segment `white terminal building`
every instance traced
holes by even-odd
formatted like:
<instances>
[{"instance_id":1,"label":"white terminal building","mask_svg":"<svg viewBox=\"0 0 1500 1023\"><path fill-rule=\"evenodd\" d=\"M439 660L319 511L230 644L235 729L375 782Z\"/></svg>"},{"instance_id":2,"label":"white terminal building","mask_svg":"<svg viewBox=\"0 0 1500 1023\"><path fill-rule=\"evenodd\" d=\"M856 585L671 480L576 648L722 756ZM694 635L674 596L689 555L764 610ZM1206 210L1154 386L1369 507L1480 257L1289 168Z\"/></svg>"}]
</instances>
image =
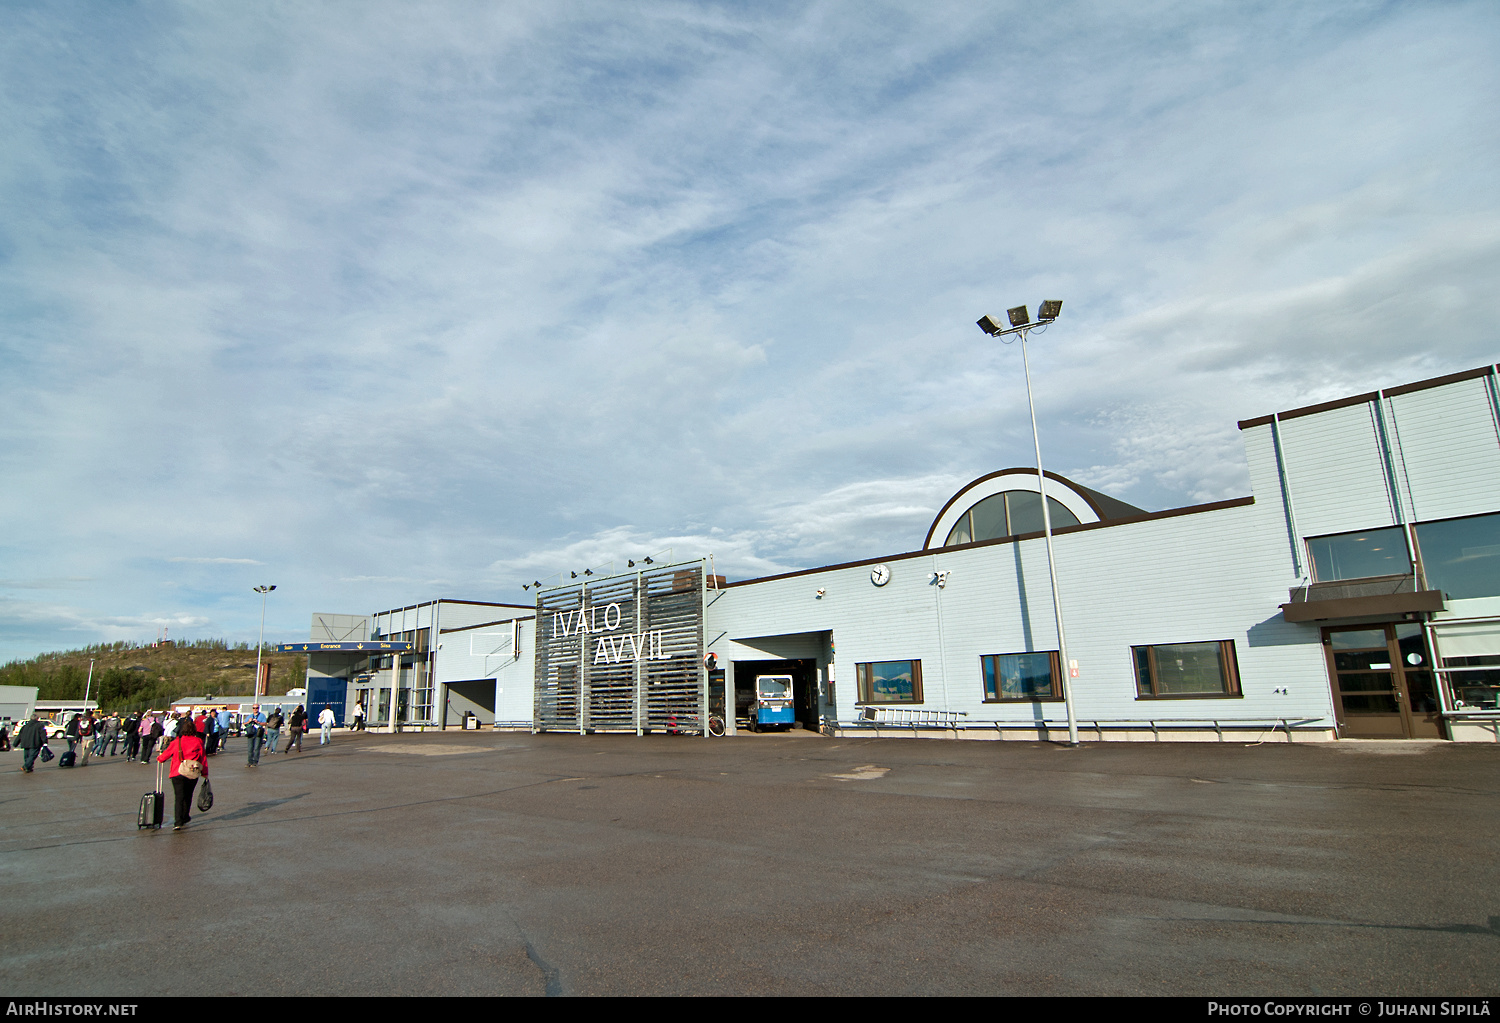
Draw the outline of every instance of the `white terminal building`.
<instances>
[{"instance_id":1,"label":"white terminal building","mask_svg":"<svg viewBox=\"0 0 1500 1023\"><path fill-rule=\"evenodd\" d=\"M799 724L825 732L1011 739L1066 738L1064 686L1069 687L1082 740L1302 741L1378 737L1500 742L1500 378L1494 365L1242 421L1252 496L1148 513L1048 472L1041 487L1035 468L1002 469L965 485L938 514L918 550L734 583L710 576L707 563L631 564L629 572L540 589L535 606L440 599L370 615L315 615L311 642L284 647L309 651L308 710L330 705L345 723L359 703L370 727L389 727L393 692L399 728L456 728L465 720L538 731L703 733L709 713L721 713L730 732L758 674L791 675ZM1043 487L1052 519L1068 664L1060 656L1040 507Z\"/></svg>"}]
</instances>

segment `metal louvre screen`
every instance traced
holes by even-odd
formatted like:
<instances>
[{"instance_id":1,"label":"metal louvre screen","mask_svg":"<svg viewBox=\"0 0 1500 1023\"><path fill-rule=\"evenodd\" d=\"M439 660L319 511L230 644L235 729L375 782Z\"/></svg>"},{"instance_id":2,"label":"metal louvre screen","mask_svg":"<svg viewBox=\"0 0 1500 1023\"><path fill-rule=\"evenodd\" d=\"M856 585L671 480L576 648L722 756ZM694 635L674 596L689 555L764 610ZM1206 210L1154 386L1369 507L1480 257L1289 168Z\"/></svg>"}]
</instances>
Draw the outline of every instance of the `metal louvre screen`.
<instances>
[{"instance_id":1,"label":"metal louvre screen","mask_svg":"<svg viewBox=\"0 0 1500 1023\"><path fill-rule=\"evenodd\" d=\"M703 661L704 564L691 562L545 591L538 595L534 719L536 731L659 731L703 733L707 682Z\"/></svg>"}]
</instances>

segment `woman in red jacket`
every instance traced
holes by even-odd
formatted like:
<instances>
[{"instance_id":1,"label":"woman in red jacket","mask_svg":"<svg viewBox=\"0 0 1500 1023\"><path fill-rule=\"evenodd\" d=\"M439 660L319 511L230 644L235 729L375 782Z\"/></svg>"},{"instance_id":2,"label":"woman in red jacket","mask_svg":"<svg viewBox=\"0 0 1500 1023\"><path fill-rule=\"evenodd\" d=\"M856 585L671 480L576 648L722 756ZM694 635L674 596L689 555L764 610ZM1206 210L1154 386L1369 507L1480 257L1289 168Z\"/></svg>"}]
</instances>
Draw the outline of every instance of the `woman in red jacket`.
<instances>
[{"instance_id":1,"label":"woman in red jacket","mask_svg":"<svg viewBox=\"0 0 1500 1023\"><path fill-rule=\"evenodd\" d=\"M197 784L197 776L190 777L182 773L182 765L188 761L195 761L198 766L198 774L207 779L208 771L203 743L190 717L179 718L178 733L156 758L160 762L170 762L170 775L175 797L173 831L182 830L190 820L193 794Z\"/></svg>"}]
</instances>

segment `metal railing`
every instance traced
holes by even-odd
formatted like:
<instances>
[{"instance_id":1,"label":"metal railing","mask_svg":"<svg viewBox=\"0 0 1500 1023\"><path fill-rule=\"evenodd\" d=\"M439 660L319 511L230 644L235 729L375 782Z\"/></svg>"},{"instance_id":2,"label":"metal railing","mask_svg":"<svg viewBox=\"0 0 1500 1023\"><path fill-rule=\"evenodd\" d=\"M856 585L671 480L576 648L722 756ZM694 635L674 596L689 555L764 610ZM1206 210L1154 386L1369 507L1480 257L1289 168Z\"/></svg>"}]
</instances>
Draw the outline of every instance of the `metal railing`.
<instances>
[{"instance_id":1,"label":"metal railing","mask_svg":"<svg viewBox=\"0 0 1500 1023\"><path fill-rule=\"evenodd\" d=\"M1213 731L1220 742L1226 741L1225 732L1283 732L1292 743L1294 732L1331 732L1336 726L1326 718L1199 719L1080 719L1076 723L1081 737L1092 731L1095 738L1103 742L1105 732L1151 731L1154 741L1161 741L1162 732ZM914 735L921 729L960 732L993 731L1002 740L1006 731L1058 732L1066 733L1068 725L1065 719L1046 718L1015 721L965 721L968 712L930 711L914 708L866 708L857 720L836 722L835 727L840 730L911 729Z\"/></svg>"}]
</instances>

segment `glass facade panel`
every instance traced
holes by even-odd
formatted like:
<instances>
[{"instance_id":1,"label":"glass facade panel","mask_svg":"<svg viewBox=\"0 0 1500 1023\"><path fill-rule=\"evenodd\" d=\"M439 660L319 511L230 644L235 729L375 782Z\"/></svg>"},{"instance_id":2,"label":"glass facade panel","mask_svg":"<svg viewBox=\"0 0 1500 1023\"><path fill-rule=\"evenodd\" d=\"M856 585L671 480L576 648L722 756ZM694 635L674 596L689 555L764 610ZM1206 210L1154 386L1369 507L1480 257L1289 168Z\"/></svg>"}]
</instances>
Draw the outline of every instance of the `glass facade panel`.
<instances>
[{"instance_id":1,"label":"glass facade panel","mask_svg":"<svg viewBox=\"0 0 1500 1023\"><path fill-rule=\"evenodd\" d=\"M1343 692L1392 692L1394 687L1394 679L1392 673L1387 672L1349 673L1339 672L1338 677L1339 688Z\"/></svg>"},{"instance_id":2,"label":"glass facade panel","mask_svg":"<svg viewBox=\"0 0 1500 1023\"><path fill-rule=\"evenodd\" d=\"M982 499L964 513L953 527L944 542L944 546L994 539L1026 533L1043 531L1040 495L1029 491L1008 491ZM1079 524L1079 519L1056 499L1048 498L1053 529Z\"/></svg>"},{"instance_id":3,"label":"glass facade panel","mask_svg":"<svg viewBox=\"0 0 1500 1023\"><path fill-rule=\"evenodd\" d=\"M1205 696L1239 696L1232 641L1215 642L1163 645L1133 648L1139 697Z\"/></svg>"},{"instance_id":4,"label":"glass facade panel","mask_svg":"<svg viewBox=\"0 0 1500 1023\"><path fill-rule=\"evenodd\" d=\"M1500 514L1425 523L1416 526L1417 542L1421 551L1424 570L1429 588L1444 590L1452 600L1500 596Z\"/></svg>"},{"instance_id":5,"label":"glass facade panel","mask_svg":"<svg viewBox=\"0 0 1500 1023\"><path fill-rule=\"evenodd\" d=\"M1378 647L1385 648L1386 644L1386 636L1383 628L1369 630L1344 630L1331 633L1330 638L1333 650L1360 650Z\"/></svg>"},{"instance_id":6,"label":"glass facade panel","mask_svg":"<svg viewBox=\"0 0 1500 1023\"><path fill-rule=\"evenodd\" d=\"M1009 700L1036 700L1057 698L1053 669L1053 654L1048 652L987 656L982 658L985 683L985 699L990 701Z\"/></svg>"},{"instance_id":7,"label":"glass facade panel","mask_svg":"<svg viewBox=\"0 0 1500 1023\"><path fill-rule=\"evenodd\" d=\"M894 703L922 703L920 660L903 660L899 661L859 663L857 669L861 702L877 704Z\"/></svg>"},{"instance_id":8,"label":"glass facade panel","mask_svg":"<svg viewBox=\"0 0 1500 1023\"><path fill-rule=\"evenodd\" d=\"M1393 695L1342 695L1341 703L1346 713L1358 714L1362 713L1369 714L1373 713L1390 714L1399 713L1399 707Z\"/></svg>"},{"instance_id":9,"label":"glass facade panel","mask_svg":"<svg viewBox=\"0 0 1500 1023\"><path fill-rule=\"evenodd\" d=\"M1156 691L1158 695L1209 693L1225 692L1226 685L1219 643L1197 643L1155 647Z\"/></svg>"},{"instance_id":10,"label":"glass facade panel","mask_svg":"<svg viewBox=\"0 0 1500 1023\"><path fill-rule=\"evenodd\" d=\"M1334 656L1335 667L1337 671L1391 670L1390 656L1387 648L1383 647L1374 651L1335 651Z\"/></svg>"},{"instance_id":11,"label":"glass facade panel","mask_svg":"<svg viewBox=\"0 0 1500 1023\"><path fill-rule=\"evenodd\" d=\"M1392 527L1307 539L1307 546L1314 568L1314 580L1321 582L1411 573L1411 565L1402 528Z\"/></svg>"},{"instance_id":12,"label":"glass facade panel","mask_svg":"<svg viewBox=\"0 0 1500 1023\"><path fill-rule=\"evenodd\" d=\"M1042 531L1044 527L1042 516L1040 494L1028 491L1009 491L1005 493L1010 535ZM1053 529L1078 524L1078 519L1055 499L1048 498Z\"/></svg>"},{"instance_id":13,"label":"glass facade panel","mask_svg":"<svg viewBox=\"0 0 1500 1023\"><path fill-rule=\"evenodd\" d=\"M1496 710L1500 708L1500 655L1472 655L1443 658L1443 668L1467 669L1448 672L1446 676L1456 707Z\"/></svg>"},{"instance_id":14,"label":"glass facade panel","mask_svg":"<svg viewBox=\"0 0 1500 1023\"><path fill-rule=\"evenodd\" d=\"M965 513L953 528L945 541L945 546L951 546L959 544L969 543L972 539L969 514Z\"/></svg>"},{"instance_id":15,"label":"glass facade panel","mask_svg":"<svg viewBox=\"0 0 1500 1023\"><path fill-rule=\"evenodd\" d=\"M1005 510L1005 495L997 494L978 502L970 511L973 537L975 541L994 539L1010 535L1007 530Z\"/></svg>"}]
</instances>

